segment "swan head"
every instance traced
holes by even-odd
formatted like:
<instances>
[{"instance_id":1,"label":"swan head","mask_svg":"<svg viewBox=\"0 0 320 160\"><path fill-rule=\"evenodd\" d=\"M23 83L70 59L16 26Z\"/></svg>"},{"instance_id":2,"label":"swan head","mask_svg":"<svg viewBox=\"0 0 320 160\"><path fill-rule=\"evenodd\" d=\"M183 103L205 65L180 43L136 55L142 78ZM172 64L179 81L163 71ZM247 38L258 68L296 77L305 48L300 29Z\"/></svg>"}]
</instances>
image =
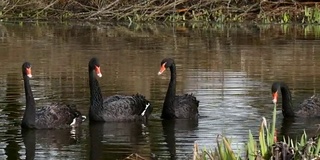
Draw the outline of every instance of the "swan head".
<instances>
[{"instance_id":1,"label":"swan head","mask_svg":"<svg viewBox=\"0 0 320 160\"><path fill-rule=\"evenodd\" d=\"M102 74L100 70L100 65L98 59L94 57L95 58L92 58L89 62L89 70L94 70L95 71L97 76L100 77L102 77Z\"/></svg>"},{"instance_id":2,"label":"swan head","mask_svg":"<svg viewBox=\"0 0 320 160\"><path fill-rule=\"evenodd\" d=\"M159 75L161 75L166 69L170 67L174 64L174 60L171 58L166 58L162 60L160 66L161 66L159 71L158 74Z\"/></svg>"},{"instance_id":3,"label":"swan head","mask_svg":"<svg viewBox=\"0 0 320 160\"><path fill-rule=\"evenodd\" d=\"M25 62L24 64L23 62L22 69L23 75L26 75L30 78L32 78L31 68L31 64L29 62Z\"/></svg>"}]
</instances>

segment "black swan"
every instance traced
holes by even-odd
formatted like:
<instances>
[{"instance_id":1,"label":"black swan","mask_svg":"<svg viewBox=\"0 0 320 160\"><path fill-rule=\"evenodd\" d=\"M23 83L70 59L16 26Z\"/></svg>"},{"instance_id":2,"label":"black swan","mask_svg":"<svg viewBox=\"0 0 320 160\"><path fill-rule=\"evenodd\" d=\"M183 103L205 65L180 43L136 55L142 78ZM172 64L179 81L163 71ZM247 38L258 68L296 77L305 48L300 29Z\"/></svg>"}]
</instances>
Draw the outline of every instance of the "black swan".
<instances>
[{"instance_id":1,"label":"black swan","mask_svg":"<svg viewBox=\"0 0 320 160\"><path fill-rule=\"evenodd\" d=\"M146 120L152 112L152 108L148 100L144 96L140 94L136 94L131 96L123 95L114 95L103 99L99 85L98 81L95 76L94 71L98 77L102 77L100 70L100 66L97 58L92 58L89 62L88 66L89 72L89 76L90 98L90 102L89 117L90 121L133 121Z\"/></svg>"},{"instance_id":2,"label":"black swan","mask_svg":"<svg viewBox=\"0 0 320 160\"><path fill-rule=\"evenodd\" d=\"M171 77L170 82L168 88L163 106L161 118L166 119L193 119L198 118L199 114L198 111L199 101L192 94L176 95L176 67L173 59L169 58L166 58L161 61L161 67L159 73L158 71L158 75L160 75L167 69L165 68L170 68L171 73Z\"/></svg>"},{"instance_id":3,"label":"black swan","mask_svg":"<svg viewBox=\"0 0 320 160\"><path fill-rule=\"evenodd\" d=\"M315 95L303 101L295 111L294 110L293 108L291 94L289 88L284 82L274 82L271 88L272 93L273 97L273 103L276 104L278 99L278 92L281 91L282 97L282 113L284 117L320 117L320 101L319 97L315 96Z\"/></svg>"},{"instance_id":4,"label":"black swan","mask_svg":"<svg viewBox=\"0 0 320 160\"><path fill-rule=\"evenodd\" d=\"M24 83L26 102L26 107L21 124L21 128L40 129L44 129L63 128L76 127L80 125L85 118L85 116L82 116L80 112L76 110L74 105L68 105L60 103L54 103L48 106L45 106L36 110L35 102L31 88L29 82L29 78L33 77L32 76L31 71L31 65L28 61L22 64L22 70Z\"/></svg>"}]
</instances>

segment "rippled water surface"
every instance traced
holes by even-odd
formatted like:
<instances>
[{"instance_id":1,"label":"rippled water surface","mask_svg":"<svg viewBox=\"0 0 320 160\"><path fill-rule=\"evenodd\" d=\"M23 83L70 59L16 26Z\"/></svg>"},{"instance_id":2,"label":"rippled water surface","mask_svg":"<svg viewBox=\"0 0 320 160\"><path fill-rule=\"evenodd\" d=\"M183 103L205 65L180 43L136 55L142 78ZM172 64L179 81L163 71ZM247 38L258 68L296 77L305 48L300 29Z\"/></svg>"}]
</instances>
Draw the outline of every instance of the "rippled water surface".
<instances>
[{"instance_id":1,"label":"rippled water surface","mask_svg":"<svg viewBox=\"0 0 320 160\"><path fill-rule=\"evenodd\" d=\"M202 147L215 148L217 134L224 134L231 138L235 148L241 148L246 141L249 129L256 135L263 115L270 120L273 108L270 89L273 81L285 81L291 89L294 105L320 91L320 82L320 43L312 26L307 29L303 26L257 25L222 25L204 26L198 25L186 26L92 24L4 23L0 25L0 128L0 159L22 159L33 157L40 159L122 159L133 153L149 158L168 159L191 159L194 141ZM30 82L32 87L37 106L45 105L57 101L76 104L79 110L87 116L89 105L88 62L92 56L99 57L103 76L99 81L104 96L115 94L133 94L138 92L146 96L154 106L153 115L147 124L123 122L91 124L87 121L77 130L55 130L23 131L19 126L25 107L25 101L21 69L22 62L28 61L32 64L33 77ZM161 121L160 115L170 76L167 70L162 76L157 75L161 60L166 57L174 57L177 68L177 93L194 93L200 102L199 110L201 117L196 121L181 120L173 121ZM278 108L277 129L280 135L296 136L302 133L304 127L309 135L316 135L320 119L297 119L293 121L284 121L280 108Z\"/></svg>"}]
</instances>

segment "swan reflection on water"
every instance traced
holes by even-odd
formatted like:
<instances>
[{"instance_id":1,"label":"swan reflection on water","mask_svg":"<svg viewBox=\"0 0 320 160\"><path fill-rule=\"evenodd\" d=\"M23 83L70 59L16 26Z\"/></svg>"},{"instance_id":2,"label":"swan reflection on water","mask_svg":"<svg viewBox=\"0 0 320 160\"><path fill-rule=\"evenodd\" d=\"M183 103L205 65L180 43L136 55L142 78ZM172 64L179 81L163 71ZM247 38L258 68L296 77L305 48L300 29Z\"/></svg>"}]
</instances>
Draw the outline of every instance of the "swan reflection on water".
<instances>
[{"instance_id":1,"label":"swan reflection on water","mask_svg":"<svg viewBox=\"0 0 320 160\"><path fill-rule=\"evenodd\" d=\"M311 118L313 119L300 117L299 118L287 117L282 118L282 116L280 121L279 119L279 124L277 124L278 131L277 132L280 139L283 137L299 138L299 140L304 132L307 133L308 137L311 137L319 135L320 129L320 125L319 127L320 122L320 118ZM278 115L281 116L280 114Z\"/></svg>"},{"instance_id":2,"label":"swan reflection on water","mask_svg":"<svg viewBox=\"0 0 320 160\"><path fill-rule=\"evenodd\" d=\"M185 148L181 148L181 145L186 146L187 144L191 144L198 138L195 132L198 126L198 119L191 119L193 120L185 119L177 119L173 120L162 120L163 134L166 143L170 154L170 159L177 159L179 156L181 159L182 155L185 159L192 159L192 153L189 152L192 151L192 146L187 147ZM184 138L180 139L182 138L180 137L186 137ZM190 153L191 154L186 154L186 153Z\"/></svg>"},{"instance_id":3,"label":"swan reflection on water","mask_svg":"<svg viewBox=\"0 0 320 160\"><path fill-rule=\"evenodd\" d=\"M140 122L115 122L109 123L91 122L89 126L89 134L90 144L89 142L90 150L90 159L121 159L125 158L123 153L136 153L140 154L141 150L145 150L149 148L148 143L149 134L148 129L145 125L148 125ZM150 157L150 155L144 155L142 156Z\"/></svg>"},{"instance_id":4,"label":"swan reflection on water","mask_svg":"<svg viewBox=\"0 0 320 160\"><path fill-rule=\"evenodd\" d=\"M74 157L81 157L81 152L72 152L68 151L68 157L63 153L65 147L69 148L73 145L75 145L74 149L78 147L78 143L81 139L81 132L80 128L74 129L68 129L46 130L38 130L22 129L21 131L23 142L25 146L25 157L20 157L23 159L31 160L45 157L50 159L51 158L55 159L60 157L61 158L74 159Z\"/></svg>"}]
</instances>

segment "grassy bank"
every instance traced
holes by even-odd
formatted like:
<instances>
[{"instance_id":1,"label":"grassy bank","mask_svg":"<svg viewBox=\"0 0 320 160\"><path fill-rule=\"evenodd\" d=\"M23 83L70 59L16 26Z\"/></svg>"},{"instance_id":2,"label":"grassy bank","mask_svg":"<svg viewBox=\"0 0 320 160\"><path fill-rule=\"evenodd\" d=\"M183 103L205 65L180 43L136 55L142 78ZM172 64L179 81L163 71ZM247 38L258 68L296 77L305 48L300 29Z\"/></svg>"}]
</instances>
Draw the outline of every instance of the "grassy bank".
<instances>
[{"instance_id":1,"label":"grassy bank","mask_svg":"<svg viewBox=\"0 0 320 160\"><path fill-rule=\"evenodd\" d=\"M53 20L51 19L62 20L78 19L85 20L109 20L143 22L157 21L174 22L178 21L205 22L238 22L251 21L268 23L273 22L289 23L290 22L313 23L320 23L320 10L317 2L308 2L280 1L256 0L239 1L235 0L225 0L218 1L204 0L200 1L180 0L137 0L133 1L125 0L41 0L11 0L9 1L1 1L0 6L1 10L0 17L3 20Z\"/></svg>"}]
</instances>

